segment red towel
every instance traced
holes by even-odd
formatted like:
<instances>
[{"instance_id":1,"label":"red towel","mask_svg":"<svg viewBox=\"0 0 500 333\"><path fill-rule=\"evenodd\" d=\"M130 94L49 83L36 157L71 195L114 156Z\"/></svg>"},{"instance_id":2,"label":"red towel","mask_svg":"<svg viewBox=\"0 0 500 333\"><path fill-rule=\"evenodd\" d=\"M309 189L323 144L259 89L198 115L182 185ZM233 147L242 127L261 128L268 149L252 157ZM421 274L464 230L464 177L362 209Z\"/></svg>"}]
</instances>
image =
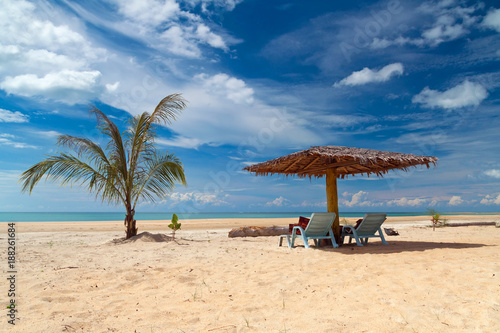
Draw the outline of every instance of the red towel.
<instances>
[{"instance_id":1,"label":"red towel","mask_svg":"<svg viewBox=\"0 0 500 333\"><path fill-rule=\"evenodd\" d=\"M299 226L305 229L310 220L310 218L308 218L300 216L297 224L289 224L289 232L291 233L293 229L294 226ZM297 230L296 234L301 235L300 230Z\"/></svg>"}]
</instances>

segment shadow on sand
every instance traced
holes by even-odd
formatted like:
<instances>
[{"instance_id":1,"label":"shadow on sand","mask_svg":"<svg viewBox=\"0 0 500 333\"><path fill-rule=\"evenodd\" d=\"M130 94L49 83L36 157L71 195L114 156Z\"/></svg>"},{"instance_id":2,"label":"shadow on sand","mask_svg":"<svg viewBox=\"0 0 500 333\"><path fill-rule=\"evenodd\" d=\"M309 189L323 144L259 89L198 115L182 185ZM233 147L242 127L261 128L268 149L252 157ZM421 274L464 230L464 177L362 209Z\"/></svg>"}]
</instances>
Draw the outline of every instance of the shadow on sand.
<instances>
[{"instance_id":1,"label":"shadow on sand","mask_svg":"<svg viewBox=\"0 0 500 333\"><path fill-rule=\"evenodd\" d=\"M428 250L445 249L465 249L478 248L492 245L472 243L442 242L420 241L391 241L388 245L384 245L380 242L369 243L362 247L358 246L354 243L349 244L344 243L340 248L335 249L327 247L320 247L321 250L331 251L347 255L368 253L366 254L385 254L407 252L420 252Z\"/></svg>"}]
</instances>

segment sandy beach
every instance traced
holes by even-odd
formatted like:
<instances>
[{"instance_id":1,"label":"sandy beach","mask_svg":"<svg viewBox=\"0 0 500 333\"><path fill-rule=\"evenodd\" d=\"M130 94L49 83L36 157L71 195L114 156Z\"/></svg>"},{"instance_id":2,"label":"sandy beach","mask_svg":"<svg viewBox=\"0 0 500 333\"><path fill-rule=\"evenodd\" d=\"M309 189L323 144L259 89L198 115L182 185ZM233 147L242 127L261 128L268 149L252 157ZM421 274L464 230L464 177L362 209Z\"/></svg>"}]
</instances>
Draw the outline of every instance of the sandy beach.
<instances>
[{"instance_id":1,"label":"sandy beach","mask_svg":"<svg viewBox=\"0 0 500 333\"><path fill-rule=\"evenodd\" d=\"M286 226L296 219L270 219L184 220L175 242L164 235L171 235L165 221L139 221L139 233L146 231L152 233L124 243L123 222L56 222L16 223L16 255L17 265L16 288L16 326L9 325L6 308L9 285L7 279L7 223L0 223L0 242L5 245L1 257L4 275L0 287L4 302L0 331L11 332L496 332L500 330L500 229L492 226L444 227L433 231L427 217L390 218L383 226L396 228L401 235L386 238L390 245L386 246L375 240L364 247L345 245L338 249L324 247L306 249L299 240L297 248L278 247L278 237L227 238L230 228L245 226ZM451 223L500 221L500 216L473 215L448 217Z\"/></svg>"}]
</instances>

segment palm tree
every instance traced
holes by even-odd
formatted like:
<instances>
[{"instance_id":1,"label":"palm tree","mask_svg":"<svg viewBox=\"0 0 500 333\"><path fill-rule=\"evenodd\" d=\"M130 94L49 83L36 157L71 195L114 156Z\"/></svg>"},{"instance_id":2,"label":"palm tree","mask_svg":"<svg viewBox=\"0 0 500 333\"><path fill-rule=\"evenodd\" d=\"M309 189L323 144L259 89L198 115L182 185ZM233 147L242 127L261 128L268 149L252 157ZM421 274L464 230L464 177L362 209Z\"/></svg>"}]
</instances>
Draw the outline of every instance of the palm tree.
<instances>
[{"instance_id":1,"label":"palm tree","mask_svg":"<svg viewBox=\"0 0 500 333\"><path fill-rule=\"evenodd\" d=\"M137 234L136 220L134 220L135 208L140 199L145 199L154 202L159 198L165 197L175 186L177 182L181 183L186 186L184 171L181 161L172 153L161 153L156 150L155 142L156 134L153 124L170 124L185 107L187 103L180 94L173 94L164 98L155 109L152 114L145 112L130 119L128 128L122 135L116 125L102 112L94 107L89 111L96 116L99 130L110 139L105 149L88 139L64 135L58 136L58 145L73 150L76 154L60 152L56 155L49 156L44 160L34 165L23 173L20 177L23 192L31 193L33 189L44 176L63 185L76 183L106 202L114 204L124 204L126 211L125 223L127 239Z\"/></svg>"}]
</instances>

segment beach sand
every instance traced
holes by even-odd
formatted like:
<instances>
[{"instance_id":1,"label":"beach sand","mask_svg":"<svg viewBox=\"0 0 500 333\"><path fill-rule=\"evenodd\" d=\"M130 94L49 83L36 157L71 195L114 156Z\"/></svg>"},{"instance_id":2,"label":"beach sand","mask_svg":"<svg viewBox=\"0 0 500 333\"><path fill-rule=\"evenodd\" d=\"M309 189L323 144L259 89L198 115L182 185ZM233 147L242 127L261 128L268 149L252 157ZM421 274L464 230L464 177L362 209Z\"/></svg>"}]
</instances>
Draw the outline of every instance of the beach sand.
<instances>
[{"instance_id":1,"label":"beach sand","mask_svg":"<svg viewBox=\"0 0 500 333\"><path fill-rule=\"evenodd\" d=\"M278 247L278 237L227 238L228 231L233 227L287 225L296 219L258 219L198 220L184 221L175 241L164 241L168 237L150 236L124 242L120 240L124 235L122 222L91 222L17 223L16 257L17 261L16 291L17 319L15 327L7 323L7 223L0 223L0 243L4 244L1 256L4 274L0 280L0 291L3 301L0 332L15 332L496 332L500 331L500 229L493 226L447 227L431 230L427 217L389 218L384 227L396 227L401 236L385 237L390 245L386 246L375 240L364 247L345 245L338 249L326 247L305 249L299 240L297 248ZM138 221L140 231L170 235L166 221ZM500 221L500 216L452 216L450 222L485 222Z\"/></svg>"}]
</instances>

